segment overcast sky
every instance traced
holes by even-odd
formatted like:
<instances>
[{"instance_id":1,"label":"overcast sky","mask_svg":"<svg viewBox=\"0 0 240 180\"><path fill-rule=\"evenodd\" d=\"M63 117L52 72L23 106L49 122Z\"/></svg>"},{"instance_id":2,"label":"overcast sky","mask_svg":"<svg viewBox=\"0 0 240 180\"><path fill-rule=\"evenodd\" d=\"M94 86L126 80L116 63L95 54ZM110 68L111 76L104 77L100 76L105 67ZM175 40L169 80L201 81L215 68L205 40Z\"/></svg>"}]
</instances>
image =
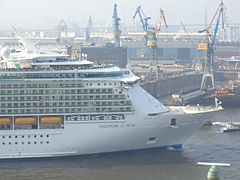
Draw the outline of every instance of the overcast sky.
<instances>
[{"instance_id":1,"label":"overcast sky","mask_svg":"<svg viewBox=\"0 0 240 180\"><path fill-rule=\"evenodd\" d=\"M112 15L114 2L118 4L118 12L123 24L129 24L133 22L132 17L137 6L141 5L145 14L152 17L152 23L155 24L155 21L159 15L159 10L160 8L164 9L168 23L169 24L179 24L180 20L187 24L204 24L205 14L205 7L207 7L208 15L208 21L212 17L217 8L220 3L220 0L0 0L0 12L1 18L0 29L8 29L12 24L22 28L34 28L50 26L56 26L60 19L64 19L68 24L73 22L77 23L86 24L89 16L92 16L93 23L97 23L108 24L112 22ZM235 23L240 23L239 9L240 5L240 0L224 0L225 5L227 8L227 12L230 22Z\"/></svg>"}]
</instances>

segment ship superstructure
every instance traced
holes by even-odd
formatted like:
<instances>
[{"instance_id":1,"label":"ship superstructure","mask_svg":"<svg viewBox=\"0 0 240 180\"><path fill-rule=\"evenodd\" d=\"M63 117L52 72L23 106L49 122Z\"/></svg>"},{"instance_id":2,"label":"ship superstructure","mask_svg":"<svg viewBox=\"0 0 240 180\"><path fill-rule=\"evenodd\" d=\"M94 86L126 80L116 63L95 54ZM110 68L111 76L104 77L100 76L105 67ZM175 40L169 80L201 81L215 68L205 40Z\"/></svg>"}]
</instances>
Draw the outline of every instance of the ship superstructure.
<instances>
[{"instance_id":1,"label":"ship superstructure","mask_svg":"<svg viewBox=\"0 0 240 180\"><path fill-rule=\"evenodd\" d=\"M190 115L182 112L172 112L140 87L139 82L140 78L136 76L130 71L121 69L117 67L109 65L95 65L91 62L86 60L74 61L67 60L51 61L39 61L35 60L29 68L5 69L0 69L0 158L16 158L39 157L60 156L86 154L159 147L171 147L180 148L183 142L204 123L209 113L194 113Z\"/></svg>"}]
</instances>

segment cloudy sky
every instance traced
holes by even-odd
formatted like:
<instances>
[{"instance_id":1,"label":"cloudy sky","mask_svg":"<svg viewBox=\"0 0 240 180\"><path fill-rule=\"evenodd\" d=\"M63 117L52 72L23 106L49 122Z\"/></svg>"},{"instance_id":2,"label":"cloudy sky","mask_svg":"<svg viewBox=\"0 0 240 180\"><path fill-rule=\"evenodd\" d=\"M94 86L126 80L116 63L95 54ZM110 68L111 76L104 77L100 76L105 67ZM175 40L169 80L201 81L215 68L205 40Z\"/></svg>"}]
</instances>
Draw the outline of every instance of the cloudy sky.
<instances>
[{"instance_id":1,"label":"cloudy sky","mask_svg":"<svg viewBox=\"0 0 240 180\"><path fill-rule=\"evenodd\" d=\"M132 23L132 17L137 6L141 5L143 10L147 16L151 16L153 24L159 15L159 10L160 8L164 9L168 23L169 24L179 24L180 20L187 24L204 24L205 11L205 7L207 7L209 20L212 17L217 7L220 3L220 0L0 0L0 12L1 18L0 29L10 28L11 24L19 27L34 28L52 26L56 26L60 19L64 19L68 23L74 23L86 24L89 16L92 16L93 21L96 25L97 23L106 24L111 23L112 19L113 4L118 3L118 11L124 25ZM225 5L227 8L227 14L231 23L240 23L240 16L239 14L240 0L224 0Z\"/></svg>"}]
</instances>

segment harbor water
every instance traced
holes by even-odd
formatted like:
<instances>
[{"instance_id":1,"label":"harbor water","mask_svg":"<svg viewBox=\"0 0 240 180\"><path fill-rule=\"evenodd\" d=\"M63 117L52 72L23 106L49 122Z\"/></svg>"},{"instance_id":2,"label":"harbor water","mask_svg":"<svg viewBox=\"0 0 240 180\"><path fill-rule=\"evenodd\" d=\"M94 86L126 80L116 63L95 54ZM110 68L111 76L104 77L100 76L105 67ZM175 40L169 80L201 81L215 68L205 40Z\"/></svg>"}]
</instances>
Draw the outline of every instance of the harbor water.
<instances>
[{"instance_id":1,"label":"harbor water","mask_svg":"<svg viewBox=\"0 0 240 180\"><path fill-rule=\"evenodd\" d=\"M55 180L127 180L206 180L209 167L205 166L199 166L195 163L199 161L206 162L231 163L232 167L224 167L218 168L221 180L240 180L240 155L240 133L220 133L218 127L204 127L198 131L184 144L182 152L164 151L156 149L145 151L126 152L84 156L57 158L31 159L13 160L0 160L0 179L15 180L29 180L31 179L38 180L44 179ZM216 121L236 121L240 122L240 108L233 109L226 109L218 114L211 120Z\"/></svg>"}]
</instances>

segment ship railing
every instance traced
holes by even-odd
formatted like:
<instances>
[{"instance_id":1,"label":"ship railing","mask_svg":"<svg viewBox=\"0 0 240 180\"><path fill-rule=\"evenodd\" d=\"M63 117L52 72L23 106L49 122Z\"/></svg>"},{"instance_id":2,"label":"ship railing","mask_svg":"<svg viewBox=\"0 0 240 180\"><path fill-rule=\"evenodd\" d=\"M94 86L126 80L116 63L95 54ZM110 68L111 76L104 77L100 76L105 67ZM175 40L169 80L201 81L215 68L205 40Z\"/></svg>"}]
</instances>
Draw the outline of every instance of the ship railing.
<instances>
[{"instance_id":1,"label":"ship railing","mask_svg":"<svg viewBox=\"0 0 240 180\"><path fill-rule=\"evenodd\" d=\"M48 67L50 68L44 67L45 68L41 67L35 67L37 66L26 68L27 67L23 68L10 68L0 69L0 73L3 72L22 72L35 71L33 72L38 71L54 71L71 70L76 70L93 69L101 69L115 67L114 65L98 65L90 67L76 67L76 64L75 67L71 67L70 65L70 67L66 66L60 67Z\"/></svg>"}]
</instances>

